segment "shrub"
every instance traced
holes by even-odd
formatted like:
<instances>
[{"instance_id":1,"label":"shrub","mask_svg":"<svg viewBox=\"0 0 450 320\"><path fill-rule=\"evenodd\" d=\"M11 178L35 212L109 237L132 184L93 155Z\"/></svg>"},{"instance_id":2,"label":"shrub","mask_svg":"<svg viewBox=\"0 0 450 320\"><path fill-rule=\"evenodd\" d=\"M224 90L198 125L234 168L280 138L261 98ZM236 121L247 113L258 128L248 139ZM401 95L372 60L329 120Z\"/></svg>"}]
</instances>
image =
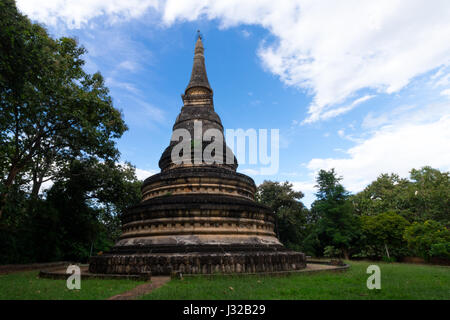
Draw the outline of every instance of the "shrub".
<instances>
[{"instance_id":1,"label":"shrub","mask_svg":"<svg viewBox=\"0 0 450 320\"><path fill-rule=\"evenodd\" d=\"M406 227L409 226L409 222L400 215L393 211L389 211L373 216L362 216L361 219L362 232L360 253L361 253L363 257L364 252L368 258L381 258L386 261L392 261L392 258L398 258L404 256L408 253L406 249L407 245L403 237Z\"/></svg>"},{"instance_id":2,"label":"shrub","mask_svg":"<svg viewBox=\"0 0 450 320\"><path fill-rule=\"evenodd\" d=\"M330 258L339 258L341 255L341 250L338 249L333 246L326 246L324 249L324 256Z\"/></svg>"},{"instance_id":3,"label":"shrub","mask_svg":"<svg viewBox=\"0 0 450 320\"><path fill-rule=\"evenodd\" d=\"M433 257L449 259L450 257L450 230L440 223L433 220L428 220L422 223L415 222L410 226L406 228L404 235L404 239L408 242L408 246L419 256L427 260Z\"/></svg>"}]
</instances>

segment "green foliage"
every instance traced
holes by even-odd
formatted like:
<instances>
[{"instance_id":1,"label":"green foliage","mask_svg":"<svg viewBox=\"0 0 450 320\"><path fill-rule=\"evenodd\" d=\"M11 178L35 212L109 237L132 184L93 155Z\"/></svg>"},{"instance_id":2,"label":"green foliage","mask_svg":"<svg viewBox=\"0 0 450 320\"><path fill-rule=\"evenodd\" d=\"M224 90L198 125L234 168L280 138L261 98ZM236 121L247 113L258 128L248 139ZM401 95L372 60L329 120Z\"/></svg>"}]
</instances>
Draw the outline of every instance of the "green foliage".
<instances>
[{"instance_id":1,"label":"green foliage","mask_svg":"<svg viewBox=\"0 0 450 320\"><path fill-rule=\"evenodd\" d=\"M424 221L428 219L439 221L449 226L450 208L450 176L448 172L441 172L430 167L424 167L420 169L412 169L410 173L410 180L402 179L396 174L382 174L362 191L351 197L352 202L358 215L365 216L377 215L389 211L394 211L406 218L409 222L420 221Z\"/></svg>"},{"instance_id":2,"label":"green foliage","mask_svg":"<svg viewBox=\"0 0 450 320\"><path fill-rule=\"evenodd\" d=\"M135 168L128 164L120 165L113 163L104 163L90 159L83 161L74 161L70 167L61 171L51 189L47 191L45 199L26 198L26 193L21 193L8 199L17 198L18 207L8 206L3 221L0 225L0 263L13 263L44 262L58 260L86 261L91 253L108 250L119 237L121 226L119 217L126 208L139 202L141 197L140 188L141 183L136 178L134 172Z\"/></svg>"},{"instance_id":3,"label":"green foliage","mask_svg":"<svg viewBox=\"0 0 450 320\"><path fill-rule=\"evenodd\" d=\"M403 238L403 236L405 229L409 224L407 220L398 214L392 211L388 211L377 215L361 217L362 241L364 245L362 250L366 253L366 257L375 258L398 258L407 255L406 244Z\"/></svg>"},{"instance_id":4,"label":"green foliage","mask_svg":"<svg viewBox=\"0 0 450 320\"><path fill-rule=\"evenodd\" d=\"M74 39L65 37L58 39L51 38L43 27L32 22L18 11L13 0L1 0L0 5L0 263L22 263L63 259L85 261L92 250L105 250L112 245L120 233L120 221L118 217L127 207L140 201L140 184L135 175L135 168L128 163L117 165L119 154L115 142L127 129L119 110L114 108L109 92L100 73L88 74L83 70L85 49ZM45 196L39 193L42 184L50 179L55 183Z\"/></svg>"},{"instance_id":5,"label":"green foliage","mask_svg":"<svg viewBox=\"0 0 450 320\"><path fill-rule=\"evenodd\" d=\"M375 181L370 184L361 192L355 195L351 199L354 205L356 214L370 216L393 210L398 211L402 210L408 207L407 202L409 189L411 182L405 179L400 178L397 174L381 174Z\"/></svg>"},{"instance_id":6,"label":"green foliage","mask_svg":"<svg viewBox=\"0 0 450 320\"><path fill-rule=\"evenodd\" d=\"M409 202L410 210L412 211L419 221L424 221L429 219L438 221L449 227L450 223L450 172L441 172L428 166L427 166L417 170L412 168L410 177L413 183L410 189L409 198Z\"/></svg>"},{"instance_id":7,"label":"green foliage","mask_svg":"<svg viewBox=\"0 0 450 320\"><path fill-rule=\"evenodd\" d=\"M446 226L436 221L428 220L422 223L420 222L415 222L410 226L406 228L404 236L405 240L408 242L408 246L418 255L427 260L433 257L450 259L450 231Z\"/></svg>"},{"instance_id":8,"label":"green foliage","mask_svg":"<svg viewBox=\"0 0 450 320\"><path fill-rule=\"evenodd\" d=\"M409 254L417 254L428 259L432 256L445 257L448 250L447 245L431 235L429 230L423 226L425 221L430 220L429 224L438 223L442 224L441 230L449 226L450 208L450 177L448 172L441 172L430 167L424 167L420 169L412 169L410 173L410 180L402 179L396 174L382 174L361 192L351 197L356 213L361 216L362 234L361 243L357 257L385 258L389 253L391 257L398 258ZM409 229L409 236L403 237L403 232L410 222L414 224ZM411 253L407 248L414 249L415 253ZM408 237L409 246L405 244Z\"/></svg>"},{"instance_id":9,"label":"green foliage","mask_svg":"<svg viewBox=\"0 0 450 320\"><path fill-rule=\"evenodd\" d=\"M332 245L338 249L348 258L349 252L353 244L359 236L359 221L353 214L353 208L349 198L349 194L345 189L340 182L341 178L338 178L333 168L330 171L320 170L317 177L317 187L319 191L316 195L317 199L312 205L311 212L315 213L319 219L315 227L312 231L320 242L320 246L316 248L316 253L321 253L324 247ZM310 239L314 239L312 236Z\"/></svg>"},{"instance_id":10,"label":"green foliage","mask_svg":"<svg viewBox=\"0 0 450 320\"><path fill-rule=\"evenodd\" d=\"M260 185L258 186L256 195L257 201L271 208L275 214L276 222L276 230L281 242L291 248L296 249L300 248L301 242L305 236L305 226L306 222L305 218L307 210L299 200L304 196L302 192L293 191L292 184L287 182L281 183L277 182L265 181Z\"/></svg>"},{"instance_id":11,"label":"green foliage","mask_svg":"<svg viewBox=\"0 0 450 320\"><path fill-rule=\"evenodd\" d=\"M63 250L66 254L65 259L85 262L90 255L91 246L94 251L107 251L114 243L120 233L120 223L118 216L128 207L140 202L140 185L134 174L134 168L129 165L119 165L112 163L103 163L92 160L87 161L75 161L67 171L62 171L59 178L47 194L47 200L60 214L62 221L60 233L64 234ZM67 256L69 252L73 256Z\"/></svg>"},{"instance_id":12,"label":"green foliage","mask_svg":"<svg viewBox=\"0 0 450 320\"><path fill-rule=\"evenodd\" d=\"M333 246L326 246L324 249L324 254L323 252L324 257L333 258L337 258L341 256L341 250L337 249Z\"/></svg>"},{"instance_id":13,"label":"green foliage","mask_svg":"<svg viewBox=\"0 0 450 320\"><path fill-rule=\"evenodd\" d=\"M119 154L115 142L127 129L120 112L114 108L102 76L98 73L90 75L83 70L84 61L82 57L86 50L78 45L75 39L65 37L58 39L51 38L43 27L32 23L24 16L18 13L13 1L2 2L0 36L1 41L0 60L0 163L1 183L3 187L0 191L0 219L13 184L28 183L17 178L21 175L31 180L36 198L40 187L45 178L53 178L53 174L76 158L89 157L116 160Z\"/></svg>"}]
</instances>

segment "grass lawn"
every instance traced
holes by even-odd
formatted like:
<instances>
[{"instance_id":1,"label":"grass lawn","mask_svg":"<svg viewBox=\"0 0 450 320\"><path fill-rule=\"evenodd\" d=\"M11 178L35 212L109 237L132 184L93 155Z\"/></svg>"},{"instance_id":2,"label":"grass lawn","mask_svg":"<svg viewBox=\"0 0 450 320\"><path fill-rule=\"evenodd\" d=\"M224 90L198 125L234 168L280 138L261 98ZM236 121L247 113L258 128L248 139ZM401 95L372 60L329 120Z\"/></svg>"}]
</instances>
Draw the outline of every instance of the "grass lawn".
<instances>
[{"instance_id":1,"label":"grass lawn","mask_svg":"<svg viewBox=\"0 0 450 320\"><path fill-rule=\"evenodd\" d=\"M162 287L143 297L145 299L232 299L240 300L253 299L441 299L450 300L450 267L376 262L355 262L351 261L351 268L347 271L336 273L331 272L298 274L282 277L246 276L219 276L207 278L203 277L186 277L182 280L173 280ZM366 286L366 282L369 275L365 271L370 264L377 264L381 270L381 290L369 290Z\"/></svg>"},{"instance_id":2,"label":"grass lawn","mask_svg":"<svg viewBox=\"0 0 450 320\"><path fill-rule=\"evenodd\" d=\"M38 271L29 271L4 275L0 275L0 300L10 299L13 300L40 300L44 299L55 300L79 300L86 299L90 300L101 299L106 299L114 295L130 290L143 282L128 280L87 279L85 280L81 279L81 290L69 290L66 286L66 280L55 280L38 278Z\"/></svg>"},{"instance_id":3,"label":"grass lawn","mask_svg":"<svg viewBox=\"0 0 450 320\"><path fill-rule=\"evenodd\" d=\"M351 261L351 268L347 271L337 273L331 272L297 274L283 277L263 276L226 276L204 277L186 277L182 280L172 280L160 288L142 297L144 299L232 299L240 300L255 299L443 299L450 300L450 267L374 262L355 262ZM128 280L81 279L81 290L67 290L65 280L39 279L37 271L31 271L4 275L0 275L0 299L53 299L57 300L70 299L105 299L114 295L130 290L143 282ZM366 270L369 264L376 264L380 266L381 272L381 290L367 290L366 282L369 275Z\"/></svg>"}]
</instances>

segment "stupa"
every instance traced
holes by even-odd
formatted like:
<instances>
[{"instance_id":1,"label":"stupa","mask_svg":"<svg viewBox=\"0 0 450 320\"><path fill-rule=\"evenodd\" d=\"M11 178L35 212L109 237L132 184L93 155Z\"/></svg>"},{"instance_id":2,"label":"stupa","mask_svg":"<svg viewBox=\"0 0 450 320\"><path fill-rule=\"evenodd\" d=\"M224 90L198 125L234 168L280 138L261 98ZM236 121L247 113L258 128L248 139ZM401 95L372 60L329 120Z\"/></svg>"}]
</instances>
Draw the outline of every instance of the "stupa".
<instances>
[{"instance_id":1,"label":"stupa","mask_svg":"<svg viewBox=\"0 0 450 320\"><path fill-rule=\"evenodd\" d=\"M255 201L256 186L252 178L237 172L238 163L231 150L226 146L221 119L215 111L213 101L213 93L206 73L203 43L200 35L196 41L194 60L191 77L182 99L184 104L173 126L174 133L180 129L190 133L190 137L195 137L195 128L200 122L202 132L213 128L222 133L223 149L212 152L223 161L214 162L196 159L196 150L204 151L208 144L201 138L201 142L194 138L190 142L193 146L191 154L185 154L185 159L193 161L173 161L173 151L179 141L172 136L172 140L161 156L159 163L161 172L146 179L142 187L142 202L131 208L121 217L123 234L110 252L91 257L89 269L90 273L121 274L135 274L150 273L155 276L177 272L188 274L241 273L290 271L306 268L305 254L286 249L277 238L274 229L274 215L269 208Z\"/></svg>"}]
</instances>

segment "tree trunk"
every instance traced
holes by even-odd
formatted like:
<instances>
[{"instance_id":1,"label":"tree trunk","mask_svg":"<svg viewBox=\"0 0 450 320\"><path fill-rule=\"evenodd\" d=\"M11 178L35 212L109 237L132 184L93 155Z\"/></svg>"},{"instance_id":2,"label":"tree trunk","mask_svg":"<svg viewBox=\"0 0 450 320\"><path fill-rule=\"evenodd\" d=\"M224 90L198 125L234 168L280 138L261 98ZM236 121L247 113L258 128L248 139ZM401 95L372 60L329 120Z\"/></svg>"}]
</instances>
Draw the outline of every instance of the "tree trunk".
<instances>
[{"instance_id":1,"label":"tree trunk","mask_svg":"<svg viewBox=\"0 0 450 320\"><path fill-rule=\"evenodd\" d=\"M390 259L390 256L388 248L386 242L385 244L385 248L388 259Z\"/></svg>"},{"instance_id":2,"label":"tree trunk","mask_svg":"<svg viewBox=\"0 0 450 320\"><path fill-rule=\"evenodd\" d=\"M347 249L343 249L344 258L345 260L349 260L349 254Z\"/></svg>"},{"instance_id":3,"label":"tree trunk","mask_svg":"<svg viewBox=\"0 0 450 320\"><path fill-rule=\"evenodd\" d=\"M39 193L44 177L44 173L43 173L40 175L39 176L37 172L33 172L33 184L31 193L31 197L37 200Z\"/></svg>"},{"instance_id":4,"label":"tree trunk","mask_svg":"<svg viewBox=\"0 0 450 320\"><path fill-rule=\"evenodd\" d=\"M7 178L4 185L5 189L0 195L0 219L1 219L5 203L6 202L9 191L8 191L14 182L15 179L20 170L15 166L13 166L10 170Z\"/></svg>"},{"instance_id":5,"label":"tree trunk","mask_svg":"<svg viewBox=\"0 0 450 320\"><path fill-rule=\"evenodd\" d=\"M31 195L34 199L38 198L39 192L42 185L50 167L51 159L50 161L51 157L49 154L45 154L44 159L38 159L37 161L45 162L42 167L39 167L39 163L36 163L33 169L33 185Z\"/></svg>"}]
</instances>

